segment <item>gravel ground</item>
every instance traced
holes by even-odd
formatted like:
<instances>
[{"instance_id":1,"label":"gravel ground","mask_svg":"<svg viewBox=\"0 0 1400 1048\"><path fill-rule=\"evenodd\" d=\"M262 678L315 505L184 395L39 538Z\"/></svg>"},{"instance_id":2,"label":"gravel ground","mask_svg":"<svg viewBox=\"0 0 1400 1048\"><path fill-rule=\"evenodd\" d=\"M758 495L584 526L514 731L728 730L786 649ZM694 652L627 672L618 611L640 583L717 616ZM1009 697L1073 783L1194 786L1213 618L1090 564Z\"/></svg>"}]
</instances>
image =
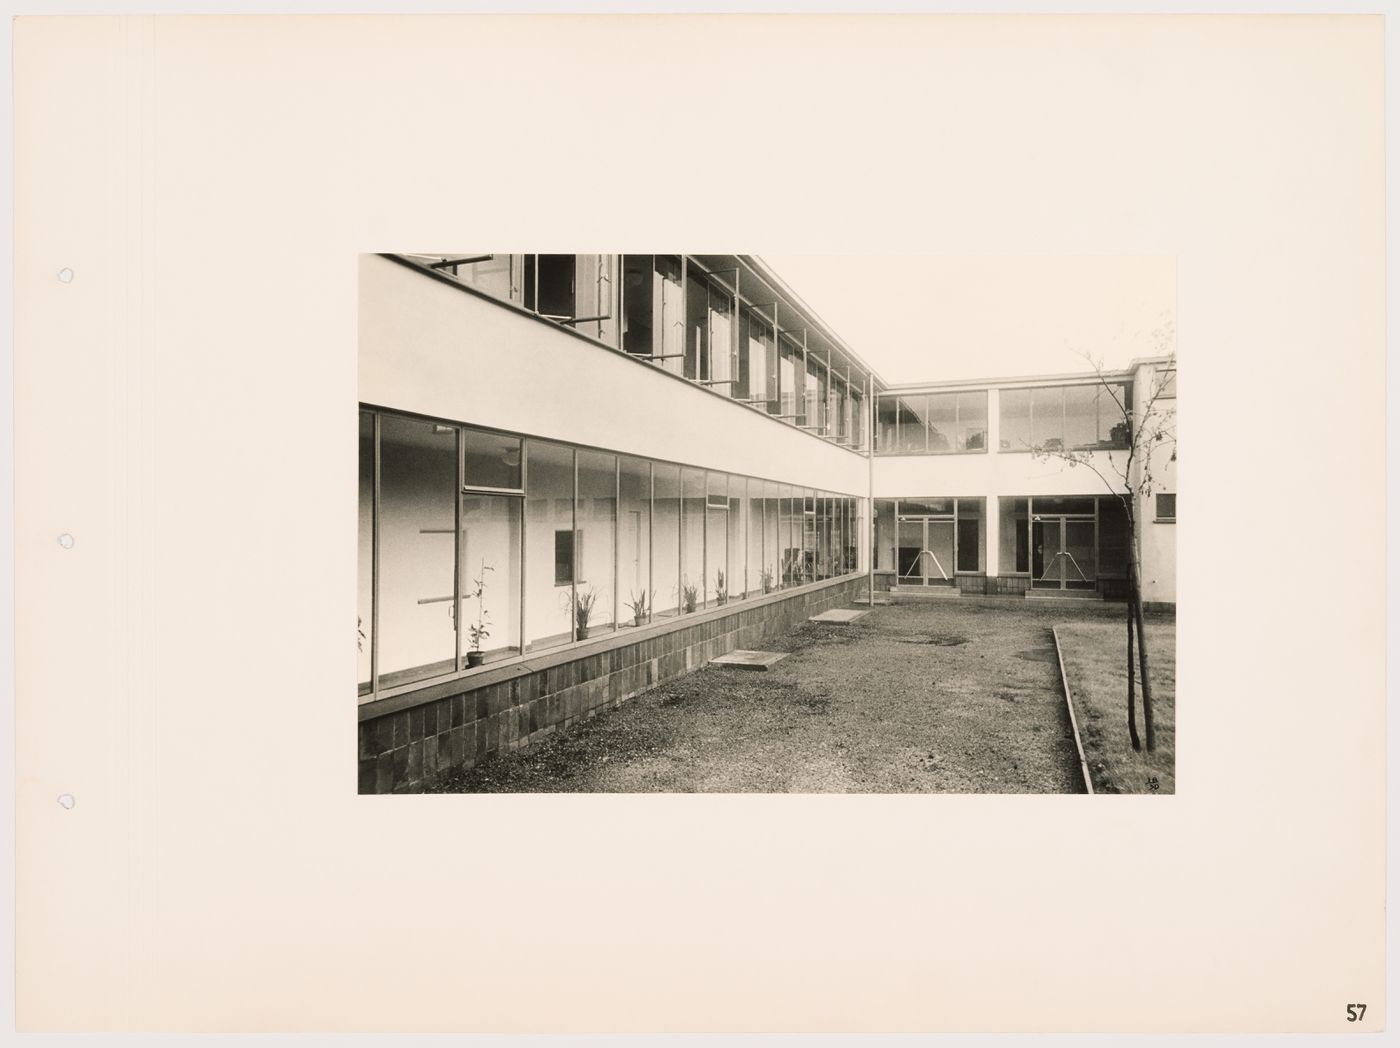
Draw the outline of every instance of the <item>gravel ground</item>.
<instances>
[{"instance_id":1,"label":"gravel ground","mask_svg":"<svg viewBox=\"0 0 1400 1048\"><path fill-rule=\"evenodd\" d=\"M1121 615L1120 605L1035 604L967 598L878 607L852 625L807 624L763 646L791 654L766 673L710 666L668 683L518 753L494 757L439 784L443 792L895 792L1061 793L1082 791L1049 626Z\"/></svg>"}]
</instances>

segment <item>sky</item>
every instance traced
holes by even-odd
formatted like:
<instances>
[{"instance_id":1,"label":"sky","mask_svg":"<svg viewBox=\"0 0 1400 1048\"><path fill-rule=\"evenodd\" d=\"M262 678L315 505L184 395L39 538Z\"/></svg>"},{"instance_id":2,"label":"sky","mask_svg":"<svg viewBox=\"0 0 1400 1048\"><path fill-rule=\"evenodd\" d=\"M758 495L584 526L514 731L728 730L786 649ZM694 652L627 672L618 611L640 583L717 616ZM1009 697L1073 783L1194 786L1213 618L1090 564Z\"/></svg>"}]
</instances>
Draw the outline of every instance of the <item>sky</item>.
<instances>
[{"instance_id":1,"label":"sky","mask_svg":"<svg viewBox=\"0 0 1400 1048\"><path fill-rule=\"evenodd\" d=\"M869 257L763 255L764 259L828 325L888 383L1004 377L1090 370L1082 355L1087 351L1110 367L1124 366L1135 357L1154 355L1151 333L1166 320L1174 320L1176 291L1175 258L1168 256L1095 256L951 257L927 255Z\"/></svg>"}]
</instances>

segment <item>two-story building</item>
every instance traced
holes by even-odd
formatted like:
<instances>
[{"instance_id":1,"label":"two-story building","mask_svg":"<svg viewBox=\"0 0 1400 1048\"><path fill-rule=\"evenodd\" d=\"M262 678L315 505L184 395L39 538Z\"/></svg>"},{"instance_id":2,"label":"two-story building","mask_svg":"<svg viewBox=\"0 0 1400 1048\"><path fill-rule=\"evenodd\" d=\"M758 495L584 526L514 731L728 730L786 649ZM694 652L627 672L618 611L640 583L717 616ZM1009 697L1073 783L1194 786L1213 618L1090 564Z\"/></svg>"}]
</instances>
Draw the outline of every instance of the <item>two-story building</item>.
<instances>
[{"instance_id":1,"label":"two-story building","mask_svg":"<svg viewBox=\"0 0 1400 1048\"><path fill-rule=\"evenodd\" d=\"M887 383L759 258L731 255L510 255L462 253L363 256L360 268L359 365L359 781L361 793L419 789L444 771L525 745L735 648L745 648L869 590L1120 597L1126 539L1122 511L1092 469L1032 457L1030 446L1086 450L1110 465L1124 443L1122 404L1145 397L1161 362L1138 362L1106 390L1093 376L893 387ZM1146 600L1172 602L1174 544L1165 530L1142 543ZM1153 504L1154 521L1174 518L1174 476Z\"/></svg>"}]
</instances>

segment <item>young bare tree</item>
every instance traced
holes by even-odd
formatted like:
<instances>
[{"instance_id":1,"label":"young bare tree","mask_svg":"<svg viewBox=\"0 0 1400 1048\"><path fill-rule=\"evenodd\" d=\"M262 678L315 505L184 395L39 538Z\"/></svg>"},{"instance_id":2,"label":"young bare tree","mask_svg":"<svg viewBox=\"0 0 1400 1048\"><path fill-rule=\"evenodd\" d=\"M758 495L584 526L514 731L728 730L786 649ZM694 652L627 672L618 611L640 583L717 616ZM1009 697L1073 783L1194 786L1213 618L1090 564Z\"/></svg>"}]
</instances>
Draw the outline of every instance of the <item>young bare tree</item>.
<instances>
[{"instance_id":1,"label":"young bare tree","mask_svg":"<svg viewBox=\"0 0 1400 1048\"><path fill-rule=\"evenodd\" d=\"M1141 749L1136 726L1134 683L1134 634L1143 705L1143 722L1148 752L1155 748L1149 649L1144 629L1141 578L1141 534L1139 509L1152 494L1167 463L1176 461L1175 411L1158 402L1173 397L1176 372L1174 325L1168 320L1151 333L1153 357L1160 359L1146 394L1126 398L1120 395L1120 383L1106 371L1102 359L1081 353L1093 369L1103 394L1111 401L1121 419L1111 430L1123 447L1111 452L1066 448L1058 442L1033 445L1030 450L1037 459L1054 459L1093 471L1121 504L1126 514L1128 534L1128 728L1133 749ZM1133 398L1142 401L1141 412L1134 412Z\"/></svg>"}]
</instances>

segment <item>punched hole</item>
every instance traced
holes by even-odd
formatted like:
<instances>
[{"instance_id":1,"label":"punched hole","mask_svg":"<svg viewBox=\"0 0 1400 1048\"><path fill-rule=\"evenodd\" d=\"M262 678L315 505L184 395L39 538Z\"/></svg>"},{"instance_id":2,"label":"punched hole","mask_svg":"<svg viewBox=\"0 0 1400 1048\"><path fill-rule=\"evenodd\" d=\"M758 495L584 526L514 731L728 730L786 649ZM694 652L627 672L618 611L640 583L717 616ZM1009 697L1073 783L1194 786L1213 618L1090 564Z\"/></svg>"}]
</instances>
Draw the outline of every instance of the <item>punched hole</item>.
<instances>
[{"instance_id":1,"label":"punched hole","mask_svg":"<svg viewBox=\"0 0 1400 1048\"><path fill-rule=\"evenodd\" d=\"M58 538L58 542L61 547L65 549L70 549L74 547L75 543L74 537L68 533L62 533Z\"/></svg>"},{"instance_id":2,"label":"punched hole","mask_svg":"<svg viewBox=\"0 0 1400 1048\"><path fill-rule=\"evenodd\" d=\"M71 268L65 267L58 272L58 279L64 283L71 283L74 278L74 273Z\"/></svg>"},{"instance_id":3,"label":"punched hole","mask_svg":"<svg viewBox=\"0 0 1400 1048\"><path fill-rule=\"evenodd\" d=\"M75 805L75 799L72 794L64 793L58 796L57 800L60 806L70 811Z\"/></svg>"}]
</instances>

